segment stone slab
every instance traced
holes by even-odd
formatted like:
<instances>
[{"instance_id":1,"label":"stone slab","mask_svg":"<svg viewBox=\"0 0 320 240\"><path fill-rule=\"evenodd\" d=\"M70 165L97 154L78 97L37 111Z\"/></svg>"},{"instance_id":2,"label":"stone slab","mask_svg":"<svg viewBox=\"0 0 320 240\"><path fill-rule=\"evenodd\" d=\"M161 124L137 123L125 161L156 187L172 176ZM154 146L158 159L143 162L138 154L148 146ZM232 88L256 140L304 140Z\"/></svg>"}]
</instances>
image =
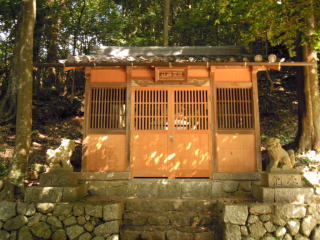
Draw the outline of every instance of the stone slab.
<instances>
[{"instance_id":1,"label":"stone slab","mask_svg":"<svg viewBox=\"0 0 320 240\"><path fill-rule=\"evenodd\" d=\"M260 201L265 202L274 202L275 197L275 193L274 188L263 187L259 185L255 184L253 184L252 187L252 193L255 198Z\"/></svg>"},{"instance_id":2,"label":"stone slab","mask_svg":"<svg viewBox=\"0 0 320 240\"><path fill-rule=\"evenodd\" d=\"M265 173L261 173L261 185L267 187L302 187L302 174L293 172L263 172Z\"/></svg>"},{"instance_id":3,"label":"stone slab","mask_svg":"<svg viewBox=\"0 0 320 240\"><path fill-rule=\"evenodd\" d=\"M61 171L53 171L55 172L51 172L45 173L40 175L40 184L41 186L52 187L65 187L76 186L78 183L78 174L74 174L73 172Z\"/></svg>"},{"instance_id":4,"label":"stone slab","mask_svg":"<svg viewBox=\"0 0 320 240\"><path fill-rule=\"evenodd\" d=\"M38 187L40 186L32 187L28 187L26 190L25 197L25 201L28 202L46 202L50 203L75 201L79 200L86 195L87 191L85 185L79 185L81 186L73 187Z\"/></svg>"},{"instance_id":5,"label":"stone slab","mask_svg":"<svg viewBox=\"0 0 320 240\"><path fill-rule=\"evenodd\" d=\"M314 192L312 188L307 187L295 188L290 187L290 188L279 187L277 188L265 187L257 185L253 185L253 196L258 200L263 202L274 203L294 203L298 204L309 203L313 201Z\"/></svg>"},{"instance_id":6,"label":"stone slab","mask_svg":"<svg viewBox=\"0 0 320 240\"><path fill-rule=\"evenodd\" d=\"M313 188L310 188L306 187L304 188L275 188L275 202L280 203L297 203L295 204L311 203L313 200L314 191Z\"/></svg>"}]
</instances>

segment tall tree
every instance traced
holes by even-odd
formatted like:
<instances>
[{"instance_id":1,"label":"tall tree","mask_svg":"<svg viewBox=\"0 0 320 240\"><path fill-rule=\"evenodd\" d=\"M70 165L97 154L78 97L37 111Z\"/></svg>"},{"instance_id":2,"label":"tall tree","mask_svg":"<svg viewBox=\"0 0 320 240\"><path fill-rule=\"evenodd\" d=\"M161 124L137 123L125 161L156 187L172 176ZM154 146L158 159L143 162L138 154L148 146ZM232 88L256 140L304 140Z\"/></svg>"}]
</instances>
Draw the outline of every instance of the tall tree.
<instances>
[{"instance_id":1,"label":"tall tree","mask_svg":"<svg viewBox=\"0 0 320 240\"><path fill-rule=\"evenodd\" d=\"M163 26L163 44L164 46L168 46L169 38L169 25L170 9L170 0L164 0L164 12L163 17L164 15Z\"/></svg>"},{"instance_id":2,"label":"tall tree","mask_svg":"<svg viewBox=\"0 0 320 240\"><path fill-rule=\"evenodd\" d=\"M9 198L13 196L13 185L23 189L24 184L23 179L24 179L28 161L29 152L31 141L32 119L32 103L33 61L33 39L36 11L36 0L22 0L22 16L21 21L16 39L16 45L14 55L12 70L11 81L16 82L17 88L17 106L16 129L16 139L13 159L9 174L6 179L6 185L1 193L2 197Z\"/></svg>"},{"instance_id":3,"label":"tall tree","mask_svg":"<svg viewBox=\"0 0 320 240\"><path fill-rule=\"evenodd\" d=\"M258 0L245 0L241 1L225 0L221 0L219 9L222 18L234 23L241 31L240 37L243 41L248 42L266 36L269 42L273 45L285 45L293 57L297 46L303 47L303 59L299 59L314 64L304 68L304 74L303 89L304 101L299 101L301 112L298 135L298 147L300 152L305 152L309 150L320 150L320 101L316 51L320 46L320 26L316 24L320 19L320 2L312 0L280 0L276 1Z\"/></svg>"}]
</instances>

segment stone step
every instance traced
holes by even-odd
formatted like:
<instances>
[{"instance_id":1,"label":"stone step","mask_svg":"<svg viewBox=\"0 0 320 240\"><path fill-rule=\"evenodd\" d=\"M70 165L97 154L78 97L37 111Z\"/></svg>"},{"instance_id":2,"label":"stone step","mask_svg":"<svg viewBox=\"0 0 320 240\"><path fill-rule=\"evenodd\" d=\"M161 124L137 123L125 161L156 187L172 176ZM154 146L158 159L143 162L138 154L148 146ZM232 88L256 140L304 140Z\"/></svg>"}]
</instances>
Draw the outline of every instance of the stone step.
<instances>
[{"instance_id":1,"label":"stone step","mask_svg":"<svg viewBox=\"0 0 320 240\"><path fill-rule=\"evenodd\" d=\"M226 198L204 199L165 199L143 198L129 198L124 200L125 204L125 211L130 212L130 211L153 212L173 211L190 212L208 212L217 213L221 210L220 205L223 203L234 203L249 202L253 199L245 199L238 197L233 198Z\"/></svg>"},{"instance_id":2,"label":"stone step","mask_svg":"<svg viewBox=\"0 0 320 240\"><path fill-rule=\"evenodd\" d=\"M86 196L87 194L87 186L84 184L83 184L73 187L47 187L35 186L26 188L25 197L25 201L28 202L45 202L49 203L64 202L71 202L80 200Z\"/></svg>"},{"instance_id":3,"label":"stone step","mask_svg":"<svg viewBox=\"0 0 320 240\"><path fill-rule=\"evenodd\" d=\"M176 228L181 227L209 227L218 224L218 217L217 213L207 212L181 212L171 211L169 212L124 212L123 223L126 226L171 226Z\"/></svg>"},{"instance_id":4,"label":"stone step","mask_svg":"<svg viewBox=\"0 0 320 240\"><path fill-rule=\"evenodd\" d=\"M190 227L184 227L176 228L171 226L167 227L160 226L156 227L144 226L139 227L125 227L121 229L120 234L121 240L154 240L152 239L159 240L208 240L219 239L214 237L218 235L213 229L206 228L200 227L202 228Z\"/></svg>"},{"instance_id":5,"label":"stone step","mask_svg":"<svg viewBox=\"0 0 320 240\"><path fill-rule=\"evenodd\" d=\"M251 186L254 181L246 180L229 181L223 180L201 179L132 179L128 180L100 181L86 181L88 184L88 190L91 196L112 197L126 197L149 198L215 198L235 196L251 197Z\"/></svg>"}]
</instances>

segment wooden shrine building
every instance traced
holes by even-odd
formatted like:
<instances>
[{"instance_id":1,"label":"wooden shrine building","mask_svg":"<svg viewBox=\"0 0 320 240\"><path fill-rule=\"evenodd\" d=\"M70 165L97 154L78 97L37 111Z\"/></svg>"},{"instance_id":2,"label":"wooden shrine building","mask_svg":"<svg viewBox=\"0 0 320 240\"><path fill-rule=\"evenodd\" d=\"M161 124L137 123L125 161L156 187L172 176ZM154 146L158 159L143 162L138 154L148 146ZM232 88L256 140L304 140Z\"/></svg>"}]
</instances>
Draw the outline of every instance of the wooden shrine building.
<instances>
[{"instance_id":1,"label":"wooden shrine building","mask_svg":"<svg viewBox=\"0 0 320 240\"><path fill-rule=\"evenodd\" d=\"M131 177L203 178L212 178L221 173L255 173L261 170L259 116L257 81L257 72L272 68L278 67L279 63L253 62L242 47L103 47L95 50L92 55L71 57L65 62L66 66L73 65L84 70L86 75L84 141L84 152L82 172L130 172Z\"/></svg>"}]
</instances>

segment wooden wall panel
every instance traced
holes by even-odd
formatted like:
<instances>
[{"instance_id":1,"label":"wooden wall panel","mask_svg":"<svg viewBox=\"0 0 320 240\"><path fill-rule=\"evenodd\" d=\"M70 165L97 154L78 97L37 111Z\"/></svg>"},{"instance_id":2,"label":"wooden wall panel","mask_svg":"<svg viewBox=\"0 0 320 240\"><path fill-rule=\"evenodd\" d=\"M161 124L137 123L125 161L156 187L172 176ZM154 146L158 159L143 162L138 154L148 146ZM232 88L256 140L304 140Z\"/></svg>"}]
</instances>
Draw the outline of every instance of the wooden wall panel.
<instances>
[{"instance_id":1,"label":"wooden wall panel","mask_svg":"<svg viewBox=\"0 0 320 240\"><path fill-rule=\"evenodd\" d=\"M93 172L127 171L126 150L126 138L124 134L113 135L109 134L110 135L89 135L85 138L84 142L86 151L85 152L85 156L84 171Z\"/></svg>"},{"instance_id":2,"label":"wooden wall panel","mask_svg":"<svg viewBox=\"0 0 320 240\"><path fill-rule=\"evenodd\" d=\"M153 79L155 77L155 73L154 69L146 68L133 68L132 70L131 77L134 78L140 78Z\"/></svg>"},{"instance_id":3,"label":"wooden wall panel","mask_svg":"<svg viewBox=\"0 0 320 240\"><path fill-rule=\"evenodd\" d=\"M95 83L99 83L108 82L113 83L126 82L126 72L125 68L105 68L103 69L91 69L91 76L90 81Z\"/></svg>"},{"instance_id":4,"label":"wooden wall panel","mask_svg":"<svg viewBox=\"0 0 320 240\"><path fill-rule=\"evenodd\" d=\"M250 172L257 171L257 167L255 149L255 138L254 134L217 134L217 158L218 172Z\"/></svg>"},{"instance_id":5,"label":"wooden wall panel","mask_svg":"<svg viewBox=\"0 0 320 240\"><path fill-rule=\"evenodd\" d=\"M188 71L188 77L191 78L209 78L209 69L207 68L189 68Z\"/></svg>"},{"instance_id":6,"label":"wooden wall panel","mask_svg":"<svg viewBox=\"0 0 320 240\"><path fill-rule=\"evenodd\" d=\"M140 131L142 132L137 132L132 135L131 150L132 160L131 162L132 176L137 177L168 177L167 168L167 163L168 159L167 152L167 135L164 131L160 132Z\"/></svg>"},{"instance_id":7,"label":"wooden wall panel","mask_svg":"<svg viewBox=\"0 0 320 240\"><path fill-rule=\"evenodd\" d=\"M249 69L247 68L234 68L230 69L226 68L216 68L214 74L214 81L219 82L251 82L251 73Z\"/></svg>"}]
</instances>

